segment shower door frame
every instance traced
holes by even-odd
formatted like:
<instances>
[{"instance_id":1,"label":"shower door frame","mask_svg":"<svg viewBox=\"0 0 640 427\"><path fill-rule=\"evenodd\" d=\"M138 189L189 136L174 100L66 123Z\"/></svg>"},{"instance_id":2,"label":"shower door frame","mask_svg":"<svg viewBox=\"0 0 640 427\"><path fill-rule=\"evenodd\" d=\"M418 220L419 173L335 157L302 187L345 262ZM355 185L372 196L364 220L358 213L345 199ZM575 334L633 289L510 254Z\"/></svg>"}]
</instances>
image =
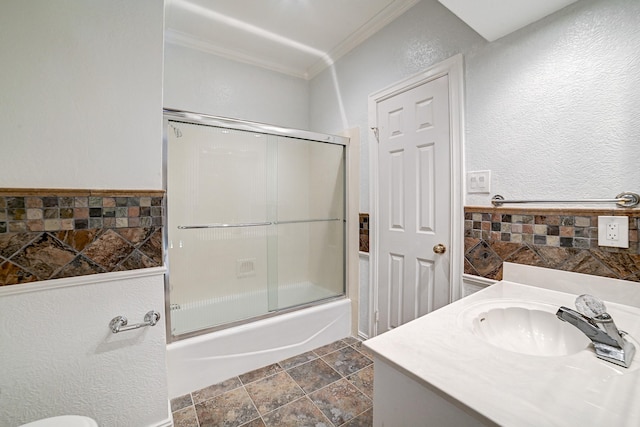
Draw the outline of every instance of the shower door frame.
<instances>
[{"instance_id":1,"label":"shower door frame","mask_svg":"<svg viewBox=\"0 0 640 427\"><path fill-rule=\"evenodd\" d=\"M277 310L261 315L176 335L171 332L170 270L168 260L168 210L165 206L166 223L163 229L163 263L167 269L164 276L165 286L165 315L166 339L168 344L174 342L208 333L230 328L283 314L300 310L328 302L348 298L349 292L348 242L349 218L348 206L350 186L349 181L349 138L341 136L318 133L304 130L288 128L262 123L222 117L168 108L163 108L163 187L167 195L165 199L168 204L167 183L167 163L169 121L175 121L190 124L209 126L305 140L320 143L325 143L343 146L344 163L343 176L343 278L344 290L343 294L326 298L295 306Z\"/></svg>"}]
</instances>

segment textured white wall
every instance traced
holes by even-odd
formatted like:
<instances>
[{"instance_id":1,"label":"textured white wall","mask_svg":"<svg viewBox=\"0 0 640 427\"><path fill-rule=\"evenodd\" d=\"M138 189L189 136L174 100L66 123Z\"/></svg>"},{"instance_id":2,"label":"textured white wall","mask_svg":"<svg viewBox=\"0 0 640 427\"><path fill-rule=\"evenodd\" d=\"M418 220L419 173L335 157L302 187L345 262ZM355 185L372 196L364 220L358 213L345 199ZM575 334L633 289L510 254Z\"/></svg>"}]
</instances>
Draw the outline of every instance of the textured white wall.
<instances>
[{"instance_id":1,"label":"textured white wall","mask_svg":"<svg viewBox=\"0 0 640 427\"><path fill-rule=\"evenodd\" d=\"M99 276L113 278L109 282L92 283L93 277L51 280L43 287L66 283L80 283L74 286L10 295L6 294L10 287L1 290L0 305L0 408L0 425L11 427L45 417L68 414L84 415L95 419L100 426L137 426L168 425L167 392L164 318L155 326L114 334L108 328L110 320L117 315L125 315L131 324L141 322L146 312L152 309L164 313L163 270L159 268L153 275L136 278L121 278L128 273L111 273Z\"/></svg>"},{"instance_id":2,"label":"textured white wall","mask_svg":"<svg viewBox=\"0 0 640 427\"><path fill-rule=\"evenodd\" d=\"M362 130L360 211L369 211L369 183L368 152L372 137L367 128L367 98L369 94L458 53L465 55L466 118L465 153L466 170L492 170L492 192L514 197L613 197L620 191L639 191L640 169L634 166L640 158L635 147L640 139L640 60L640 3L636 0L582 0L538 22L492 43L485 41L435 0L424 0L338 62L311 82L310 128L317 131L332 132L358 125ZM468 196L465 204L489 204L490 195Z\"/></svg>"},{"instance_id":3,"label":"textured white wall","mask_svg":"<svg viewBox=\"0 0 640 427\"><path fill-rule=\"evenodd\" d=\"M230 60L200 51L167 43L165 50L164 107L192 111L200 113L265 123L300 129L307 129L309 124L309 98L308 81Z\"/></svg>"},{"instance_id":4,"label":"textured white wall","mask_svg":"<svg viewBox=\"0 0 640 427\"><path fill-rule=\"evenodd\" d=\"M124 0L84 2L65 0L52 2L47 0L7 0L2 2L0 17L0 55L2 62L0 69L0 126L2 130L0 164L0 187L144 189L161 189L162 87L163 1L153 0L130 1Z\"/></svg>"},{"instance_id":5,"label":"textured white wall","mask_svg":"<svg viewBox=\"0 0 640 427\"><path fill-rule=\"evenodd\" d=\"M435 0L423 0L407 12L337 62L332 69L326 70L311 81L310 90L310 125L312 130L331 133L358 126L361 130L360 212L369 212L369 146L374 140L368 128L368 95L390 85L399 80L424 70L430 66L461 52L486 44L486 41Z\"/></svg>"},{"instance_id":6,"label":"textured white wall","mask_svg":"<svg viewBox=\"0 0 640 427\"><path fill-rule=\"evenodd\" d=\"M640 153L637 147L640 139L640 4L637 0L582 0L550 17L467 55L467 88L466 154L467 170L492 170L492 193L514 198L611 198L623 191L640 191ZM467 197L467 204L488 204L489 195L479 196Z\"/></svg>"},{"instance_id":7,"label":"textured white wall","mask_svg":"<svg viewBox=\"0 0 640 427\"><path fill-rule=\"evenodd\" d=\"M3 2L0 17L0 130L0 187L35 188L128 189L162 189L162 98L163 2L158 0L59 1L37 0L8 0ZM111 317L122 314L139 323L149 309L163 310L163 281L161 272L152 278L94 283L102 275L89 277L86 285L7 296L5 288L0 296L0 426L12 426L42 417L74 413L95 417L101 426L132 426L169 425L163 324L152 329L112 336L107 327Z\"/></svg>"}]
</instances>

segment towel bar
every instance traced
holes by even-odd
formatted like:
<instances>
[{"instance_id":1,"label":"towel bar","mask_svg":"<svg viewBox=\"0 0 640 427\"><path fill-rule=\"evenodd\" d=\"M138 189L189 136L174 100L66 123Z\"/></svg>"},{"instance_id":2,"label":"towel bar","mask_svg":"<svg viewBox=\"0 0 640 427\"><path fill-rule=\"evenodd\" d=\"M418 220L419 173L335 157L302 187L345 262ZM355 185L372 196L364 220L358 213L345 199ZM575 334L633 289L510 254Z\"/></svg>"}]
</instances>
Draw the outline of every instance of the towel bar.
<instances>
[{"instance_id":1,"label":"towel bar","mask_svg":"<svg viewBox=\"0 0 640 427\"><path fill-rule=\"evenodd\" d=\"M640 202L640 195L630 192L626 192L617 195L615 199L594 199L572 200L505 200L503 196L499 195L496 195L492 197L491 201L494 206L500 206L504 204L533 203L586 203L584 204L593 203L615 203L620 207L636 207Z\"/></svg>"},{"instance_id":2,"label":"towel bar","mask_svg":"<svg viewBox=\"0 0 640 427\"><path fill-rule=\"evenodd\" d=\"M161 317L159 313L153 310L145 314L143 323L139 323L131 325L128 325L128 319L123 316L117 316L113 318L109 324L109 327L114 334L125 331L137 329L142 327L151 326L155 326Z\"/></svg>"}]
</instances>

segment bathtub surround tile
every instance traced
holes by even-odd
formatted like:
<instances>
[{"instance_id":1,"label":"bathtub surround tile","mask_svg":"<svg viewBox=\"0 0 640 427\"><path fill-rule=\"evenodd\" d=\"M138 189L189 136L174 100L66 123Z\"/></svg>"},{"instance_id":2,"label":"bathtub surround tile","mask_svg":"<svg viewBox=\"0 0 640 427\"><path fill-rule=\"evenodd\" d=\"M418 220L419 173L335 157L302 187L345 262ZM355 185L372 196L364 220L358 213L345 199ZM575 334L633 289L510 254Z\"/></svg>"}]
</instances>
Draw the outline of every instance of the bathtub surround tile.
<instances>
[{"instance_id":1,"label":"bathtub surround tile","mask_svg":"<svg viewBox=\"0 0 640 427\"><path fill-rule=\"evenodd\" d=\"M588 208L560 209L556 208L540 209L514 208L504 207L496 208L467 206L465 210L465 249L464 272L497 280L502 278L502 262L510 262L628 280L634 280L640 273L640 252L638 244L638 224L640 220L640 209L594 209ZM598 240L597 216L626 215L629 219L629 248L617 248L599 247Z\"/></svg>"},{"instance_id":2,"label":"bathtub surround tile","mask_svg":"<svg viewBox=\"0 0 640 427\"><path fill-rule=\"evenodd\" d=\"M14 285L50 279L161 266L163 261L162 230L164 223L164 191L78 190L0 189L0 281L0 285Z\"/></svg>"},{"instance_id":3,"label":"bathtub surround tile","mask_svg":"<svg viewBox=\"0 0 640 427\"><path fill-rule=\"evenodd\" d=\"M273 427L324 426L328 427L347 426L357 427L372 426L373 363L370 358L367 367L345 376L333 369L312 350L276 363L171 400L174 424L199 427L208 426ZM326 356L336 353L343 354L357 354L366 359L361 340L354 338L347 338L322 347L321 353ZM244 378L247 383L243 383L239 378Z\"/></svg>"}]
</instances>

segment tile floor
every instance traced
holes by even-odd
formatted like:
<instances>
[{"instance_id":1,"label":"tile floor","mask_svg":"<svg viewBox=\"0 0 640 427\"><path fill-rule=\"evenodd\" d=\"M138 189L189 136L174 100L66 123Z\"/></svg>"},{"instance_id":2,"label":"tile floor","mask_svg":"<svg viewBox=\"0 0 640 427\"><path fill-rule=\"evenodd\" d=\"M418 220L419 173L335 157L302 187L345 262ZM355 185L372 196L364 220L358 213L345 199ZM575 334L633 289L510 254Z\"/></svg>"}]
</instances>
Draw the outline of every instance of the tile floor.
<instances>
[{"instance_id":1,"label":"tile floor","mask_svg":"<svg viewBox=\"0 0 640 427\"><path fill-rule=\"evenodd\" d=\"M326 426L363 427L372 425L373 401L373 356L358 339L349 337L316 349L173 399L171 403L175 427L297 427L308 426L317 427Z\"/></svg>"}]
</instances>

